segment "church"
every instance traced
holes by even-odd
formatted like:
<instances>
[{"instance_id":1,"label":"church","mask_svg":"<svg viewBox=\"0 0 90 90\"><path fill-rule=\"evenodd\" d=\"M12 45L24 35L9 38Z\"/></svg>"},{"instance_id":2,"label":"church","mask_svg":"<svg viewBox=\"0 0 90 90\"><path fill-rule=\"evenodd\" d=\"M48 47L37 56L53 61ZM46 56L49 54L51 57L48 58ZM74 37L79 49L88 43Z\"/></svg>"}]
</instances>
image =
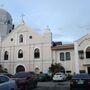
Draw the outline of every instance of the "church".
<instances>
[{"instance_id":1,"label":"church","mask_svg":"<svg viewBox=\"0 0 90 90\"><path fill-rule=\"evenodd\" d=\"M48 27L45 29L43 34L36 33L34 29L30 27L23 21L16 27L12 24L12 20L13 20L11 16L6 10L2 9L0 9L0 63L3 67L7 69L9 73L13 74L20 71L34 71L38 73L39 72L47 72L51 64L56 63L61 63L61 65L65 68L65 72L68 73L74 74L75 73L81 73L85 72L90 73L90 34L88 34L73 42L73 44L64 44L61 42L56 42L52 41L52 32L51 32L49 27Z\"/></svg>"}]
</instances>

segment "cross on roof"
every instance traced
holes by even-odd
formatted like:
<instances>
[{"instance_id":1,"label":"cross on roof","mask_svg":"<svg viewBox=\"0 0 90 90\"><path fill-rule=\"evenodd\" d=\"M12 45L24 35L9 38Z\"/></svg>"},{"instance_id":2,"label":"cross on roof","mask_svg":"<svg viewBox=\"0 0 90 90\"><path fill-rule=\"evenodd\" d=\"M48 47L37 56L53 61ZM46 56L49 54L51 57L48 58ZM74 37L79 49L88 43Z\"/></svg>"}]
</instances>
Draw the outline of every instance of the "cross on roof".
<instances>
[{"instance_id":1,"label":"cross on roof","mask_svg":"<svg viewBox=\"0 0 90 90\"><path fill-rule=\"evenodd\" d=\"M21 20L24 24L24 16L26 15L23 14L19 17L21 17Z\"/></svg>"}]
</instances>

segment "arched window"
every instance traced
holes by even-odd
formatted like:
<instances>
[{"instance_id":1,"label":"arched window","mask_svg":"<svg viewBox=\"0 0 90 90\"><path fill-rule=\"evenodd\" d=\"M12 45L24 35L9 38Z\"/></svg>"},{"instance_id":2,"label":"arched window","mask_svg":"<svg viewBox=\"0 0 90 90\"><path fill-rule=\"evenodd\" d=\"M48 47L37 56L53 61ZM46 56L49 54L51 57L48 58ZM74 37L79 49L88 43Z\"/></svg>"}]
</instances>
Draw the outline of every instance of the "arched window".
<instances>
[{"instance_id":1,"label":"arched window","mask_svg":"<svg viewBox=\"0 0 90 90\"><path fill-rule=\"evenodd\" d=\"M70 52L66 52L66 60L70 60Z\"/></svg>"},{"instance_id":2,"label":"arched window","mask_svg":"<svg viewBox=\"0 0 90 90\"><path fill-rule=\"evenodd\" d=\"M23 41L23 37L22 33L19 37L19 42L22 43Z\"/></svg>"},{"instance_id":3,"label":"arched window","mask_svg":"<svg viewBox=\"0 0 90 90\"><path fill-rule=\"evenodd\" d=\"M34 51L34 58L40 58L40 52L38 48L37 47Z\"/></svg>"},{"instance_id":4,"label":"arched window","mask_svg":"<svg viewBox=\"0 0 90 90\"><path fill-rule=\"evenodd\" d=\"M89 59L90 57L90 48L89 46L86 50L86 58Z\"/></svg>"},{"instance_id":5,"label":"arched window","mask_svg":"<svg viewBox=\"0 0 90 90\"><path fill-rule=\"evenodd\" d=\"M23 58L23 51L20 49L18 52L18 58Z\"/></svg>"},{"instance_id":6,"label":"arched window","mask_svg":"<svg viewBox=\"0 0 90 90\"><path fill-rule=\"evenodd\" d=\"M11 31L12 30L9 30L9 34Z\"/></svg>"},{"instance_id":7,"label":"arched window","mask_svg":"<svg viewBox=\"0 0 90 90\"><path fill-rule=\"evenodd\" d=\"M10 24L10 20L8 20L7 23Z\"/></svg>"},{"instance_id":8,"label":"arched window","mask_svg":"<svg viewBox=\"0 0 90 90\"><path fill-rule=\"evenodd\" d=\"M8 51L5 51L4 54L4 60L8 60Z\"/></svg>"},{"instance_id":9,"label":"arched window","mask_svg":"<svg viewBox=\"0 0 90 90\"><path fill-rule=\"evenodd\" d=\"M63 61L64 61L64 53L62 53L64 52L60 53L60 60Z\"/></svg>"}]
</instances>

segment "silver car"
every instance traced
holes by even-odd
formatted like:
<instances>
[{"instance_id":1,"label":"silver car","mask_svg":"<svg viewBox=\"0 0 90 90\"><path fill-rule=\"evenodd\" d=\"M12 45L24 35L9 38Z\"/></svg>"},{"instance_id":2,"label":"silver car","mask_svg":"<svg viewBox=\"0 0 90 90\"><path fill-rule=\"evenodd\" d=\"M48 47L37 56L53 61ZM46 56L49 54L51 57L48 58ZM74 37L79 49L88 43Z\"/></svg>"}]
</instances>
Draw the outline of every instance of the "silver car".
<instances>
[{"instance_id":1,"label":"silver car","mask_svg":"<svg viewBox=\"0 0 90 90\"><path fill-rule=\"evenodd\" d=\"M12 79L7 76L3 75L0 75L0 90L17 90L17 86L15 80Z\"/></svg>"}]
</instances>

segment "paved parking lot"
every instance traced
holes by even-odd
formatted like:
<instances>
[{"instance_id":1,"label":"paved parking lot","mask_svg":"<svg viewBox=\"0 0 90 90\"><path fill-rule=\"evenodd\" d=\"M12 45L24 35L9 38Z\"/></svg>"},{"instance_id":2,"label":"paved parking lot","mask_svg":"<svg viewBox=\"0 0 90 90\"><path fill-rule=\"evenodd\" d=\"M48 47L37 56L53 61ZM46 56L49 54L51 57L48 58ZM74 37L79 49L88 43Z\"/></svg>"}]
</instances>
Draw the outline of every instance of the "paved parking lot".
<instances>
[{"instance_id":1,"label":"paved parking lot","mask_svg":"<svg viewBox=\"0 0 90 90\"><path fill-rule=\"evenodd\" d=\"M36 89L32 89L35 90L70 90L69 87L69 82L38 82L38 85Z\"/></svg>"}]
</instances>

